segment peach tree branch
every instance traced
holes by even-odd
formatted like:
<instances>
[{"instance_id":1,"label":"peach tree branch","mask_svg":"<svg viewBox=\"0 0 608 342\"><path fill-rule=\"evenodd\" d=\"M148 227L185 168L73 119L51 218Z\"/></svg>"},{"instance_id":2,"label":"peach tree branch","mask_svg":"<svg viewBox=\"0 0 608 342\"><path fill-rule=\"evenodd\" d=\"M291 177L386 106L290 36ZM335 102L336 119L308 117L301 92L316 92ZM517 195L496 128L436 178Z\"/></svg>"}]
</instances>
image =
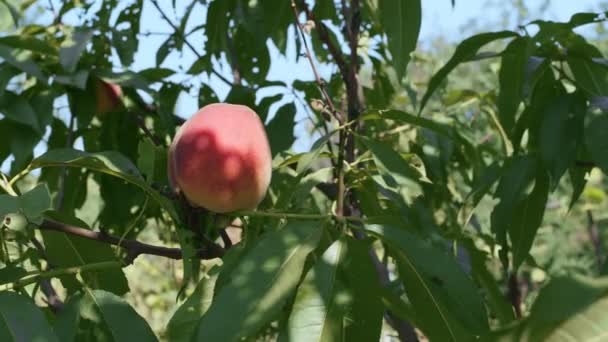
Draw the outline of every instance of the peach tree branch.
<instances>
[{"instance_id":1,"label":"peach tree branch","mask_svg":"<svg viewBox=\"0 0 608 342\"><path fill-rule=\"evenodd\" d=\"M87 239L110 244L124 249L127 253L127 263L131 263L138 256L144 254L161 256L177 260L181 260L183 256L180 248L171 248L147 244L136 240L121 239L103 232L98 232L83 228L58 222L53 220L45 219L37 228L41 230L55 231L80 237ZM224 249L215 244L210 244L197 251L197 256L202 259L210 259L219 258L224 255Z\"/></svg>"}]
</instances>

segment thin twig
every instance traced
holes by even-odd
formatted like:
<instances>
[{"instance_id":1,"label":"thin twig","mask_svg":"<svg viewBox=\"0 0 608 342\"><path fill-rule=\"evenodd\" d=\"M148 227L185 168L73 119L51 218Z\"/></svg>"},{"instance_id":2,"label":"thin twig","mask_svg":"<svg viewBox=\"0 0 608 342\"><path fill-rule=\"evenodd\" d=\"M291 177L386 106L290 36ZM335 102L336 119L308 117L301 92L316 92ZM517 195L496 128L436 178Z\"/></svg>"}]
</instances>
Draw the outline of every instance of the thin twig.
<instances>
[{"instance_id":1,"label":"thin twig","mask_svg":"<svg viewBox=\"0 0 608 342\"><path fill-rule=\"evenodd\" d=\"M64 306L63 302L52 285L49 279L41 278L39 282L40 288L45 296L46 297L46 301L49 307L54 313L58 313L62 310ZM32 243L38 251L42 258L46 260L49 269L52 269L53 267L49 261L48 256L44 247L34 236L31 240Z\"/></svg>"},{"instance_id":2,"label":"thin twig","mask_svg":"<svg viewBox=\"0 0 608 342\"><path fill-rule=\"evenodd\" d=\"M179 30L179 29L171 20L161 8L156 0L151 0L152 3L161 15L166 22L173 28L175 33L190 49L197 57L198 59L202 59L202 56L196 49ZM210 71L226 84L231 86L233 84L229 80L218 72L213 69Z\"/></svg>"},{"instance_id":3,"label":"thin twig","mask_svg":"<svg viewBox=\"0 0 608 342\"><path fill-rule=\"evenodd\" d=\"M181 249L177 248L171 248L146 244L135 240L122 239L107 234L46 219L36 228L43 230L56 231L84 238L117 246L126 250L128 257L128 262L132 261L138 256L142 254L156 255L178 260L182 259L183 255ZM223 249L216 245L210 245L203 249L198 250L197 254L200 259L212 259L222 257L224 253Z\"/></svg>"},{"instance_id":4,"label":"thin twig","mask_svg":"<svg viewBox=\"0 0 608 342\"><path fill-rule=\"evenodd\" d=\"M338 157L337 167L336 171L337 175L337 188L336 211L337 216L345 216L344 209L345 186L344 179L344 159L345 144L347 132L346 130L340 130L339 134Z\"/></svg>"},{"instance_id":5,"label":"thin twig","mask_svg":"<svg viewBox=\"0 0 608 342\"><path fill-rule=\"evenodd\" d=\"M341 74L344 81L346 81L347 72L348 68L347 63L339 48L333 43L329 36L328 29L322 22L315 17L313 13L303 0L299 0L300 8L302 8L306 14L308 20L312 20L315 24L316 31L318 32L319 39L325 44L326 44L329 51L339 69ZM292 5L293 7L293 0Z\"/></svg>"},{"instance_id":6,"label":"thin twig","mask_svg":"<svg viewBox=\"0 0 608 342\"><path fill-rule=\"evenodd\" d=\"M139 114L135 113L132 112L131 114L135 121L138 126L151 141L157 146L164 146L164 145L161 139L156 134L152 133L148 127L146 126L145 121Z\"/></svg>"},{"instance_id":7,"label":"thin twig","mask_svg":"<svg viewBox=\"0 0 608 342\"><path fill-rule=\"evenodd\" d=\"M50 10L52 11L54 16L56 17L57 16L57 12L53 3L53 0L48 0L49 6L50 6Z\"/></svg>"},{"instance_id":8,"label":"thin twig","mask_svg":"<svg viewBox=\"0 0 608 342\"><path fill-rule=\"evenodd\" d=\"M60 173L58 184L58 189L56 201L56 210L60 210L63 205L63 201L65 194L65 180L69 171L67 167L62 167ZM75 120L75 116L70 112L70 116L68 128L66 140L66 148L72 148L73 144L73 139Z\"/></svg>"},{"instance_id":9,"label":"thin twig","mask_svg":"<svg viewBox=\"0 0 608 342\"><path fill-rule=\"evenodd\" d=\"M224 229L220 229L220 235L222 240L224 244L224 249L226 249L226 250L231 248L233 244L225 228Z\"/></svg>"},{"instance_id":10,"label":"thin twig","mask_svg":"<svg viewBox=\"0 0 608 342\"><path fill-rule=\"evenodd\" d=\"M316 81L323 96L331 112L336 118L340 124L344 124L344 118L336 109L333 102L330 97L327 91L325 81L321 79L315 64L309 47L301 24L298 17L299 11L296 4L295 0L291 0L291 4L295 18L296 28L302 41L302 43L305 48L305 52L306 56L309 61L313 73Z\"/></svg>"},{"instance_id":11,"label":"thin twig","mask_svg":"<svg viewBox=\"0 0 608 342\"><path fill-rule=\"evenodd\" d=\"M597 224L590 209L586 211L587 217L588 222L587 227L589 238L594 248L595 255L598 268L601 271L603 263L603 258L602 253L600 233L599 232Z\"/></svg>"}]
</instances>

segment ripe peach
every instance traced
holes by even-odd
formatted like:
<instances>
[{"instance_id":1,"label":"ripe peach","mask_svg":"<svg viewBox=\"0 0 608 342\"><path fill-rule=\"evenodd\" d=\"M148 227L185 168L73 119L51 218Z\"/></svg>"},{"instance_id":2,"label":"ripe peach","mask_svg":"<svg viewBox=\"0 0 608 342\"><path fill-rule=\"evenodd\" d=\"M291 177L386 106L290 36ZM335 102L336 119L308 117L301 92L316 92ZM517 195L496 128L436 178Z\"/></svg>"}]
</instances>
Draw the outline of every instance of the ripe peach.
<instances>
[{"instance_id":1,"label":"ripe peach","mask_svg":"<svg viewBox=\"0 0 608 342\"><path fill-rule=\"evenodd\" d=\"M98 80L95 82L95 86L97 109L97 113L101 114L114 111L119 108L120 104L121 104L122 90L120 86L116 84L106 82L102 80Z\"/></svg>"},{"instance_id":2,"label":"ripe peach","mask_svg":"<svg viewBox=\"0 0 608 342\"><path fill-rule=\"evenodd\" d=\"M258 115L251 109L245 106L222 103L206 105L184 123L177 133L169 149L168 166L169 179L172 187L177 191L181 191L191 203L215 212L224 213L233 211L254 209L264 197L271 179L271 151L264 127Z\"/></svg>"}]
</instances>

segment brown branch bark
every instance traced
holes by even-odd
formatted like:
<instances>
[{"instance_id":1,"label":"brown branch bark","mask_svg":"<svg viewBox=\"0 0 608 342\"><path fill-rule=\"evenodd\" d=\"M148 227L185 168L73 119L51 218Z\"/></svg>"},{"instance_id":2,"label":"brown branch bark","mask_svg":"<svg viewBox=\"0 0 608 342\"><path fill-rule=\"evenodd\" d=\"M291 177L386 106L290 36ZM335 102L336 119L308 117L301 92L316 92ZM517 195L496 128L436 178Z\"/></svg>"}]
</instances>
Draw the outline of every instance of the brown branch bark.
<instances>
[{"instance_id":1,"label":"brown branch bark","mask_svg":"<svg viewBox=\"0 0 608 342\"><path fill-rule=\"evenodd\" d=\"M522 295L519 280L517 274L514 273L509 276L508 282L508 286L509 298L513 307L515 311L516 318L521 318L522 316L521 306L522 300Z\"/></svg>"},{"instance_id":2,"label":"brown branch bark","mask_svg":"<svg viewBox=\"0 0 608 342\"><path fill-rule=\"evenodd\" d=\"M41 230L56 231L92 240L117 246L126 250L127 252L128 263L131 263L134 259L140 255L145 254L161 256L177 260L181 260L183 256L180 248L171 248L143 243L136 240L121 239L117 237L108 234L66 224L51 220L46 219L37 228ZM213 244L200 249L197 252L198 257L202 259L212 259L224 256L224 250L219 246Z\"/></svg>"}]
</instances>

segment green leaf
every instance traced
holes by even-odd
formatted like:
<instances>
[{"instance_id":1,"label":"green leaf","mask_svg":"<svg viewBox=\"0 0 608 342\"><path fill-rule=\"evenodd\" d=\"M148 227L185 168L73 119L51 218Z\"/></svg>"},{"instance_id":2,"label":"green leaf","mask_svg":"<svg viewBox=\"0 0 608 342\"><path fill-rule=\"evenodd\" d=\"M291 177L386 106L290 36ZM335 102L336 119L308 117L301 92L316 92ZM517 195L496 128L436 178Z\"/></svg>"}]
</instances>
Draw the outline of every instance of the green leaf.
<instances>
[{"instance_id":1,"label":"green leaf","mask_svg":"<svg viewBox=\"0 0 608 342\"><path fill-rule=\"evenodd\" d=\"M603 113L594 117L588 122L585 128L585 140L586 146L590 153L593 160L597 166L601 168L604 173L608 175L608 139L606 139L606 132L608 132L608 113Z\"/></svg>"},{"instance_id":2,"label":"green leaf","mask_svg":"<svg viewBox=\"0 0 608 342\"><path fill-rule=\"evenodd\" d=\"M486 264L492 256L487 253L480 250L475 246L475 242L471 239L466 238L459 240L459 244L466 248L469 256L472 277L481 288L485 290L485 296L488 307L491 311L502 324L506 324L515 320L515 313L512 305L507 301L507 297L503 294L499 283Z\"/></svg>"},{"instance_id":3,"label":"green leaf","mask_svg":"<svg viewBox=\"0 0 608 342\"><path fill-rule=\"evenodd\" d=\"M21 49L16 49L12 47L2 44L0 44L0 56L8 63L21 70L22 71L43 81L46 81L46 78L38 65L34 60L33 52Z\"/></svg>"},{"instance_id":4,"label":"green leaf","mask_svg":"<svg viewBox=\"0 0 608 342\"><path fill-rule=\"evenodd\" d=\"M0 44L5 45L12 47L16 49L22 49L43 54L50 56L55 56L57 52L56 48L50 45L48 41L38 39L31 36L23 35L13 35L11 36L0 37Z\"/></svg>"},{"instance_id":5,"label":"green leaf","mask_svg":"<svg viewBox=\"0 0 608 342\"><path fill-rule=\"evenodd\" d=\"M542 160L550 175L550 185L553 190L558 185L559 181L568 168L572 166L576 160L578 148L582 141L584 128L584 118L587 111L586 100L584 96L580 93L573 94L564 94L554 99L545 109L540 130L540 152Z\"/></svg>"},{"instance_id":6,"label":"green leaf","mask_svg":"<svg viewBox=\"0 0 608 342\"><path fill-rule=\"evenodd\" d=\"M326 144L332 136L338 132L338 130L334 130L316 140L313 144L309 152L305 153L300 156L296 170L296 173L303 176L304 172L308 171L312 166L313 164L318 158Z\"/></svg>"},{"instance_id":7,"label":"green leaf","mask_svg":"<svg viewBox=\"0 0 608 342\"><path fill-rule=\"evenodd\" d=\"M198 99L199 108L201 108L208 104L220 102L217 96L213 90L212 88L207 85L203 84L201 84L201 86L199 90L199 94ZM261 116L262 118L261 113L257 113Z\"/></svg>"},{"instance_id":8,"label":"green leaf","mask_svg":"<svg viewBox=\"0 0 608 342\"><path fill-rule=\"evenodd\" d=\"M80 320L80 313L82 296L80 294L72 296L65 304L62 310L58 314L53 324L53 329L59 340L63 342L71 342L75 340Z\"/></svg>"},{"instance_id":9,"label":"green leaf","mask_svg":"<svg viewBox=\"0 0 608 342\"><path fill-rule=\"evenodd\" d=\"M345 327L345 341L375 341L380 339L384 311L382 303L382 298L380 294L380 285L375 267L370 256L371 240L363 241L347 238L348 248L346 257L341 267L342 272L346 286L350 291L352 295L352 301L346 314Z\"/></svg>"},{"instance_id":10,"label":"green leaf","mask_svg":"<svg viewBox=\"0 0 608 342\"><path fill-rule=\"evenodd\" d=\"M158 49L156 53L156 66L159 67L163 63L166 58L171 52L175 47L175 41L173 37L174 36L169 36Z\"/></svg>"},{"instance_id":11,"label":"green leaf","mask_svg":"<svg viewBox=\"0 0 608 342\"><path fill-rule=\"evenodd\" d=\"M498 181L502 174L502 169L498 163L494 163L483 169L481 176L475 182L472 189L467 195L461 208L458 213L458 222L462 227L466 226L474 213L474 211L478 204L489 191L492 186Z\"/></svg>"},{"instance_id":12,"label":"green leaf","mask_svg":"<svg viewBox=\"0 0 608 342\"><path fill-rule=\"evenodd\" d=\"M198 75L204 71L207 70L208 66L210 63L210 59L204 57L198 59L192 63L191 67L188 69L187 74L194 75Z\"/></svg>"},{"instance_id":13,"label":"green leaf","mask_svg":"<svg viewBox=\"0 0 608 342\"><path fill-rule=\"evenodd\" d=\"M388 186L395 189L399 192L404 192L404 196L408 198L422 192L419 182L430 182L427 177L397 152L388 144L363 137L357 137L363 144L370 149L376 166L380 174Z\"/></svg>"},{"instance_id":14,"label":"green leaf","mask_svg":"<svg viewBox=\"0 0 608 342\"><path fill-rule=\"evenodd\" d=\"M67 167L86 168L90 170L99 172L119 178L140 188L147 194L159 203L171 216L175 222L179 222L179 218L172 203L170 202L154 189L147 184L135 166L125 157L117 152L111 151L95 153L89 153L82 151L71 149L54 149L33 160L29 166L29 170L46 167Z\"/></svg>"},{"instance_id":15,"label":"green leaf","mask_svg":"<svg viewBox=\"0 0 608 342\"><path fill-rule=\"evenodd\" d=\"M503 167L504 170L501 179L494 196L499 202L494 208L491 215L491 226L492 230L497 237L499 244L503 247L501 257L502 262L506 267L506 251L508 250L507 235L508 228L516 211L517 206L523 198L525 190L535 177L537 168L537 161L532 155L526 155L513 158L507 161Z\"/></svg>"},{"instance_id":16,"label":"green leaf","mask_svg":"<svg viewBox=\"0 0 608 342\"><path fill-rule=\"evenodd\" d=\"M325 182L329 183L333 178L333 168L323 168L310 173L303 177L297 177L294 182L289 184L287 190L283 192L285 196L279 196L276 202L275 208L281 208L288 209L292 204L294 208L301 208L307 199L309 199L314 188L321 183Z\"/></svg>"},{"instance_id":17,"label":"green leaf","mask_svg":"<svg viewBox=\"0 0 608 342\"><path fill-rule=\"evenodd\" d=\"M416 319L414 311L410 303L407 303L389 289L381 286L380 291L382 297L382 301L385 307L389 312L402 320L407 321L417 326L419 325Z\"/></svg>"},{"instance_id":18,"label":"green leaf","mask_svg":"<svg viewBox=\"0 0 608 342\"><path fill-rule=\"evenodd\" d=\"M510 42L505 50L502 57L501 68L499 74L499 84L500 90L497 103L500 123L509 136L512 136L512 131L515 125L515 117L521 101L522 100L525 76L525 72L530 51L531 39L527 37L519 37Z\"/></svg>"},{"instance_id":19,"label":"green leaf","mask_svg":"<svg viewBox=\"0 0 608 342\"><path fill-rule=\"evenodd\" d=\"M221 268L215 267L204 277L199 282L194 291L182 305L175 312L168 323L166 331L168 339L175 342L189 342L195 331L201 316L205 314L213 302L214 290L220 269Z\"/></svg>"},{"instance_id":20,"label":"green leaf","mask_svg":"<svg viewBox=\"0 0 608 342\"><path fill-rule=\"evenodd\" d=\"M123 65L127 66L132 63L139 44L139 37L137 36L140 31L140 18L143 5L141 0L132 2L132 4L121 11L112 30L112 45L115 49Z\"/></svg>"},{"instance_id":21,"label":"green leaf","mask_svg":"<svg viewBox=\"0 0 608 342\"><path fill-rule=\"evenodd\" d=\"M415 51L420 29L422 15L421 0L402 0L396 1L380 0L379 5L382 25L388 38L388 47L392 57L393 65L400 80L405 75L406 69L410 59L410 53Z\"/></svg>"},{"instance_id":22,"label":"green leaf","mask_svg":"<svg viewBox=\"0 0 608 342\"><path fill-rule=\"evenodd\" d=\"M27 220L36 222L40 220L44 212L52 208L49 190L46 184L38 184L31 190L20 196L19 201L20 211L29 219Z\"/></svg>"},{"instance_id":23,"label":"green leaf","mask_svg":"<svg viewBox=\"0 0 608 342\"><path fill-rule=\"evenodd\" d=\"M608 288L608 278L604 277L595 279L586 278L581 276L562 276L552 279L548 285L541 289L538 297L532 307L529 320L524 334L532 341L601 341L608 333L608 317L604 314L608 307L608 297L605 292ZM569 296L563 296L565 292Z\"/></svg>"},{"instance_id":24,"label":"green leaf","mask_svg":"<svg viewBox=\"0 0 608 342\"><path fill-rule=\"evenodd\" d=\"M58 341L58 340L42 311L35 305L31 299L13 292L4 291L0 293L0 340L9 342L26 341Z\"/></svg>"},{"instance_id":25,"label":"green leaf","mask_svg":"<svg viewBox=\"0 0 608 342\"><path fill-rule=\"evenodd\" d=\"M206 32L207 40L205 48L209 54L218 56L227 46L227 33L229 30L229 23L231 10L233 5L231 1L220 0L218 1L214 1L209 4L207 12L206 25Z\"/></svg>"},{"instance_id":26,"label":"green leaf","mask_svg":"<svg viewBox=\"0 0 608 342\"><path fill-rule=\"evenodd\" d=\"M166 78L175 74L175 71L165 68L148 68L138 72L137 74L150 83L160 82Z\"/></svg>"},{"instance_id":27,"label":"green leaf","mask_svg":"<svg viewBox=\"0 0 608 342\"><path fill-rule=\"evenodd\" d=\"M18 95L10 91L5 91L2 97L0 97L0 112L6 116L7 118L30 127L37 132L41 132L41 128L36 113L26 98Z\"/></svg>"},{"instance_id":28,"label":"green leaf","mask_svg":"<svg viewBox=\"0 0 608 342\"><path fill-rule=\"evenodd\" d=\"M0 218L2 218L6 215L12 213L14 213L18 211L20 207L18 197L15 197L10 195L2 194L4 195L0 195Z\"/></svg>"},{"instance_id":29,"label":"green leaf","mask_svg":"<svg viewBox=\"0 0 608 342\"><path fill-rule=\"evenodd\" d=\"M370 245L345 236L333 243L323 254L306 276L299 288L287 324L286 339L290 341L374 341L379 339L382 316L382 307L379 294L379 286L374 268L368 253Z\"/></svg>"},{"instance_id":30,"label":"green leaf","mask_svg":"<svg viewBox=\"0 0 608 342\"><path fill-rule=\"evenodd\" d=\"M293 133L294 129L296 109L294 103L289 103L278 109L274 118L270 121L266 127L273 157L277 155L278 153L289 149L295 141L295 138Z\"/></svg>"},{"instance_id":31,"label":"green leaf","mask_svg":"<svg viewBox=\"0 0 608 342\"><path fill-rule=\"evenodd\" d=\"M13 21L13 25L14 25L16 29L18 26L20 15L20 14L14 6L6 0L0 0L1 3L8 8L10 14Z\"/></svg>"},{"instance_id":32,"label":"green leaf","mask_svg":"<svg viewBox=\"0 0 608 342\"><path fill-rule=\"evenodd\" d=\"M26 218L28 222L35 223L40 223L43 213L47 210L52 208L50 194L46 184L38 184L32 189L18 197L15 197L7 195L0 195L0 218L5 215L11 213L17 213L21 214Z\"/></svg>"},{"instance_id":33,"label":"green leaf","mask_svg":"<svg viewBox=\"0 0 608 342\"><path fill-rule=\"evenodd\" d=\"M422 111L433 93L439 86L449 73L461 63L468 61L474 57L481 47L493 41L517 36L517 33L512 31L499 31L497 32L492 32L479 34L471 37L461 42L457 47L453 55L450 59L430 80L427 91L422 99L419 112L423 112Z\"/></svg>"},{"instance_id":34,"label":"green leaf","mask_svg":"<svg viewBox=\"0 0 608 342\"><path fill-rule=\"evenodd\" d=\"M198 2L193 1L185 8L183 17L181 18L179 27L176 31L176 35L179 37L187 37L186 32L185 32L191 13L193 12L192 9L197 3ZM177 41L177 45L176 47L181 50L183 48L184 40L185 39L181 39ZM175 1L173 4L173 8L175 8Z\"/></svg>"},{"instance_id":35,"label":"green leaf","mask_svg":"<svg viewBox=\"0 0 608 342\"><path fill-rule=\"evenodd\" d=\"M574 56L568 56L567 60L569 66L578 86L584 90L589 96L608 96L608 70L604 67L592 61L591 59Z\"/></svg>"},{"instance_id":36,"label":"green leaf","mask_svg":"<svg viewBox=\"0 0 608 342\"><path fill-rule=\"evenodd\" d=\"M27 271L21 267L18 267L10 264L0 269L0 285L14 282L18 280L24 276L27 275Z\"/></svg>"},{"instance_id":37,"label":"green leaf","mask_svg":"<svg viewBox=\"0 0 608 342\"><path fill-rule=\"evenodd\" d=\"M309 272L298 289L288 323L288 341L335 341L344 340L343 333L343 323L346 309L345 307L352 298L339 277L339 269L347 251L347 245L345 239L336 241L327 249Z\"/></svg>"},{"instance_id":38,"label":"green leaf","mask_svg":"<svg viewBox=\"0 0 608 342\"><path fill-rule=\"evenodd\" d=\"M65 40L61 43L61 48L59 52L59 60L64 69L69 72L75 71L75 69L82 53L93 36L93 31L89 30L78 30L67 36Z\"/></svg>"},{"instance_id":39,"label":"green leaf","mask_svg":"<svg viewBox=\"0 0 608 342\"><path fill-rule=\"evenodd\" d=\"M569 174L570 182L572 185L572 194L569 205L569 210L571 210L582 194L584 190L587 183L587 175L591 172L592 168L591 166L580 166L574 165L569 168Z\"/></svg>"},{"instance_id":40,"label":"green leaf","mask_svg":"<svg viewBox=\"0 0 608 342\"><path fill-rule=\"evenodd\" d=\"M539 170L536 179L534 187L531 193L524 199L518 203L512 215L512 219L509 225L509 234L512 246L513 262L513 269L517 270L522 263L527 258L537 232L542 222L548 198L549 190L549 183L546 173Z\"/></svg>"},{"instance_id":41,"label":"green leaf","mask_svg":"<svg viewBox=\"0 0 608 342\"><path fill-rule=\"evenodd\" d=\"M302 274L305 262L310 252L316 247L322 231L319 223L309 222L291 222L279 231L266 234L257 244L240 262L235 269L230 283L221 289L208 311L201 319L196 336L197 340L206 341L236 341L255 332L265 324L275 319L290 295L294 292Z\"/></svg>"},{"instance_id":42,"label":"green leaf","mask_svg":"<svg viewBox=\"0 0 608 342\"><path fill-rule=\"evenodd\" d=\"M8 64L3 63L1 64L0 65L0 98L2 98L7 86L11 79L20 73L20 70Z\"/></svg>"},{"instance_id":43,"label":"green leaf","mask_svg":"<svg viewBox=\"0 0 608 342\"><path fill-rule=\"evenodd\" d=\"M96 290L87 290L82 305L81 312L82 316L98 324L101 324L107 327L111 335L113 341L118 342L145 341L156 341L158 340L145 320L128 304L121 298L113 294L104 291Z\"/></svg>"},{"instance_id":44,"label":"green leaf","mask_svg":"<svg viewBox=\"0 0 608 342\"><path fill-rule=\"evenodd\" d=\"M32 158L34 148L40 141L42 137L39 133L26 126L5 118L0 120L0 134L2 137L4 143L0 145L0 159L4 160L10 153L15 159L11 165L10 175L14 175L22 171Z\"/></svg>"},{"instance_id":45,"label":"green leaf","mask_svg":"<svg viewBox=\"0 0 608 342\"><path fill-rule=\"evenodd\" d=\"M86 89L87 82L89 77L89 72L85 70L79 70L72 74L60 75L56 75L54 81L60 84L69 85L74 86L82 90Z\"/></svg>"},{"instance_id":46,"label":"green leaf","mask_svg":"<svg viewBox=\"0 0 608 342\"><path fill-rule=\"evenodd\" d=\"M602 15L601 13L585 12L582 12L573 14L567 24L571 28L575 28L581 26L599 21L603 21Z\"/></svg>"},{"instance_id":47,"label":"green leaf","mask_svg":"<svg viewBox=\"0 0 608 342\"><path fill-rule=\"evenodd\" d=\"M143 139L139 142L138 151L138 155L139 157L137 162L139 170L142 172L148 182L152 181L154 178L156 161L157 149L156 145L148 139Z\"/></svg>"},{"instance_id":48,"label":"green leaf","mask_svg":"<svg viewBox=\"0 0 608 342\"><path fill-rule=\"evenodd\" d=\"M427 129L450 138L454 138L453 128L444 123L418 116L403 111L393 110L379 110L377 111L372 111L366 112L361 115L361 120L376 120L385 119L392 120L400 124L408 124L413 126Z\"/></svg>"},{"instance_id":49,"label":"green leaf","mask_svg":"<svg viewBox=\"0 0 608 342\"><path fill-rule=\"evenodd\" d=\"M374 225L365 225L366 230L378 237L387 244L392 255L397 261L400 278L404 285L406 293L411 303L420 328L430 340L445 341L455 341L466 340L475 335L480 335L485 333L489 330L487 317L482 300L472 279L467 276L455 259L442 250L414 234L408 232L402 227L390 225Z\"/></svg>"}]
</instances>

